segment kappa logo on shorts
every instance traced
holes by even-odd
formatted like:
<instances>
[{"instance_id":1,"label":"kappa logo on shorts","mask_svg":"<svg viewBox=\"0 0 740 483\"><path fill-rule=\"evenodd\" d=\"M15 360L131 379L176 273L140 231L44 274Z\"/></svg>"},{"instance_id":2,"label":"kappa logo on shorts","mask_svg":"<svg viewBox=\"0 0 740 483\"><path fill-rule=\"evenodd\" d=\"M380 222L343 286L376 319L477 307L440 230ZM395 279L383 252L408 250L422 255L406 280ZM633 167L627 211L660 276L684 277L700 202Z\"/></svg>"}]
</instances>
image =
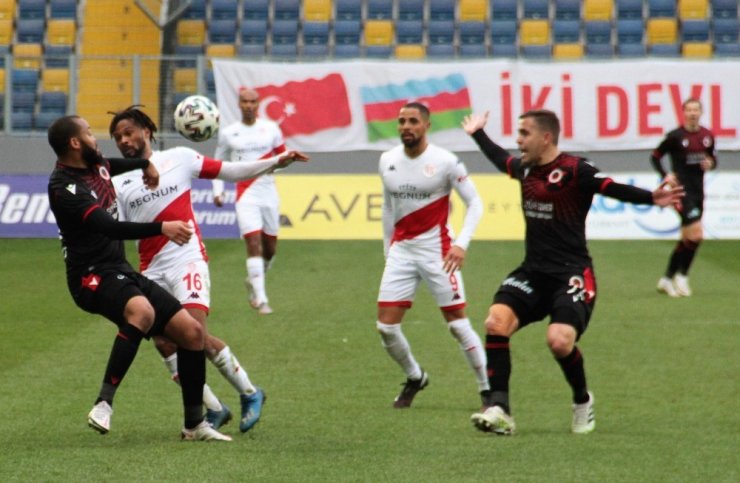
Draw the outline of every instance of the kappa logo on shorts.
<instances>
[{"instance_id":1,"label":"kappa logo on shorts","mask_svg":"<svg viewBox=\"0 0 740 483\"><path fill-rule=\"evenodd\" d=\"M200 297L198 293L196 292L191 292L191 294L187 297L190 299L199 299Z\"/></svg>"},{"instance_id":2,"label":"kappa logo on shorts","mask_svg":"<svg viewBox=\"0 0 740 483\"><path fill-rule=\"evenodd\" d=\"M99 286L100 280L101 280L99 276L94 274L90 274L90 275L82 277L82 287L89 289L95 292Z\"/></svg>"}]
</instances>

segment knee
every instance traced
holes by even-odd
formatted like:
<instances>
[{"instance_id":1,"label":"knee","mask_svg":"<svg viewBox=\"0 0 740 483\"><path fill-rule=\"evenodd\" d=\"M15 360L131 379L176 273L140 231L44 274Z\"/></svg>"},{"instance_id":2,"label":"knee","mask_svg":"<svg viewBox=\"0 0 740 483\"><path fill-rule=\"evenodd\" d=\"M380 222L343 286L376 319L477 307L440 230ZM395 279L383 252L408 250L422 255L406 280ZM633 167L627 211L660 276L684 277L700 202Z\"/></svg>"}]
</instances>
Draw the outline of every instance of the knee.
<instances>
[{"instance_id":1,"label":"knee","mask_svg":"<svg viewBox=\"0 0 740 483\"><path fill-rule=\"evenodd\" d=\"M561 358L566 356L572 352L575 345L575 334L566 330L548 330L547 335L547 344L550 350L556 357Z\"/></svg>"},{"instance_id":2,"label":"knee","mask_svg":"<svg viewBox=\"0 0 740 483\"><path fill-rule=\"evenodd\" d=\"M487 335L492 335L510 337L516 329L517 323L516 317L511 309L506 306L498 304L494 304L490 309L487 317L485 321L485 327Z\"/></svg>"},{"instance_id":3,"label":"knee","mask_svg":"<svg viewBox=\"0 0 740 483\"><path fill-rule=\"evenodd\" d=\"M191 318L189 323L183 324L182 329L183 348L196 351L204 349L205 330L202 325L192 318Z\"/></svg>"}]
</instances>

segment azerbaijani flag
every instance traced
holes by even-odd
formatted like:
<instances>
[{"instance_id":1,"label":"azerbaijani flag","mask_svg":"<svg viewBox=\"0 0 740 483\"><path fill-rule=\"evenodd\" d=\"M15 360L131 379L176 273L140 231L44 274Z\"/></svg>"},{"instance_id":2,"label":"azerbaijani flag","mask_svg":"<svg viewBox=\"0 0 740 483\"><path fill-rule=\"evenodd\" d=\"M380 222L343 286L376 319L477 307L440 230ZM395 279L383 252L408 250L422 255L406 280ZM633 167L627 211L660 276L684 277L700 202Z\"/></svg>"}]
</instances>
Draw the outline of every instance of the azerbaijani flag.
<instances>
[{"instance_id":1,"label":"azerbaijani flag","mask_svg":"<svg viewBox=\"0 0 740 483\"><path fill-rule=\"evenodd\" d=\"M368 132L368 138L370 142L398 136L397 123L398 113L402 106L411 101L419 102L427 106L431 113L431 132L450 129L458 128L464 116L471 113L470 100L467 86L463 74L451 74L445 77L420 80L410 80L402 84L390 84L373 87L362 87L361 92Z\"/></svg>"}]
</instances>

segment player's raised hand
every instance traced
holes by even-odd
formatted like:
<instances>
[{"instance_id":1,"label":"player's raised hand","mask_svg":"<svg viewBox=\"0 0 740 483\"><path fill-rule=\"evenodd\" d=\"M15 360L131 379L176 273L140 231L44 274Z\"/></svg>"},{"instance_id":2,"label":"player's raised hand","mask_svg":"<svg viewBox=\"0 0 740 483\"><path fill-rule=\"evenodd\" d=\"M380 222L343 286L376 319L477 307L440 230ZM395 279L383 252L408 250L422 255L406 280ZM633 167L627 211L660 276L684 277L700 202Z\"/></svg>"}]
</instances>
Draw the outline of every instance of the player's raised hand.
<instances>
[{"instance_id":1,"label":"player's raised hand","mask_svg":"<svg viewBox=\"0 0 740 483\"><path fill-rule=\"evenodd\" d=\"M280 168L284 168L288 166L294 162L306 162L309 160L309 156L299 151L292 150L288 150L278 156L278 161L277 166Z\"/></svg>"},{"instance_id":2,"label":"player's raised hand","mask_svg":"<svg viewBox=\"0 0 740 483\"><path fill-rule=\"evenodd\" d=\"M668 181L664 181L652 193L653 201L655 205L663 207L672 205L676 206L680 206L681 200L685 194L684 187L681 185L675 186L671 186Z\"/></svg>"},{"instance_id":3,"label":"player's raised hand","mask_svg":"<svg viewBox=\"0 0 740 483\"><path fill-rule=\"evenodd\" d=\"M461 123L462 128L464 129L467 134L471 135L478 130L484 128L487 122L489 115L489 111L486 111L483 115L475 114L466 115Z\"/></svg>"},{"instance_id":4,"label":"player's raised hand","mask_svg":"<svg viewBox=\"0 0 740 483\"><path fill-rule=\"evenodd\" d=\"M465 256L465 250L457 245L453 245L448 252L444 259L443 267L446 273L451 273L460 268L462 268Z\"/></svg>"},{"instance_id":5,"label":"player's raised hand","mask_svg":"<svg viewBox=\"0 0 740 483\"><path fill-rule=\"evenodd\" d=\"M143 170L143 174L142 178L144 183L150 190L154 190L158 186L159 182L159 173L154 164L150 162L148 166Z\"/></svg>"},{"instance_id":6,"label":"player's raised hand","mask_svg":"<svg viewBox=\"0 0 740 483\"><path fill-rule=\"evenodd\" d=\"M170 240L179 245L182 245L188 242L193 234L193 229L189 223L181 221L166 221L162 223L162 234L166 236Z\"/></svg>"}]
</instances>

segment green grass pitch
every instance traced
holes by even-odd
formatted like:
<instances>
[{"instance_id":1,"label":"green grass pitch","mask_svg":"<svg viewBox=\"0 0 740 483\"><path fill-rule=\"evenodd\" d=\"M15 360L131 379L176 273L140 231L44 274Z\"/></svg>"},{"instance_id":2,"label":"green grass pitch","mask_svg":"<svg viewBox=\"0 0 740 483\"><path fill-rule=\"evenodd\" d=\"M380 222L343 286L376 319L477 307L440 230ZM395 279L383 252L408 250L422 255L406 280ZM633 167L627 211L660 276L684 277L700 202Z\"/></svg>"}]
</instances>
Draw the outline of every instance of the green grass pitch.
<instances>
[{"instance_id":1,"label":"green grass pitch","mask_svg":"<svg viewBox=\"0 0 740 483\"><path fill-rule=\"evenodd\" d=\"M482 481L581 482L740 481L740 317L740 244L736 241L707 241L700 249L691 275L694 297L675 300L656 294L655 283L664 268L673 241L590 242L600 291L595 314L580 346L584 354L590 386L596 397L597 432L586 436L570 435L570 391L546 347L542 322L527 328L513 338L512 404L519 434L506 439L474 431L468 418L480 405L473 377L426 290L422 289L403 326L416 357L430 374L431 384L407 411L390 408L404 377L383 351L374 328L376 312L375 299L383 264L381 242L282 242L267 284L275 314L264 318L248 308L244 287L244 247L238 240L209 241L212 281L211 332L227 341L252 378L269 394L262 420L252 432L242 435L234 421L223 428L236 439L232 444L183 443L179 439L181 409L179 392L150 343L144 343L118 394L110 434L101 436L86 427L86 416L96 396L114 334L113 324L77 309L68 294L57 240L0 240L0 409L0 481L352 481L435 482ZM473 242L464 271L471 320L480 334L491 295L504 276L522 260L522 242ZM217 394L236 411L239 403L233 390L209 364L208 379Z\"/></svg>"}]
</instances>

